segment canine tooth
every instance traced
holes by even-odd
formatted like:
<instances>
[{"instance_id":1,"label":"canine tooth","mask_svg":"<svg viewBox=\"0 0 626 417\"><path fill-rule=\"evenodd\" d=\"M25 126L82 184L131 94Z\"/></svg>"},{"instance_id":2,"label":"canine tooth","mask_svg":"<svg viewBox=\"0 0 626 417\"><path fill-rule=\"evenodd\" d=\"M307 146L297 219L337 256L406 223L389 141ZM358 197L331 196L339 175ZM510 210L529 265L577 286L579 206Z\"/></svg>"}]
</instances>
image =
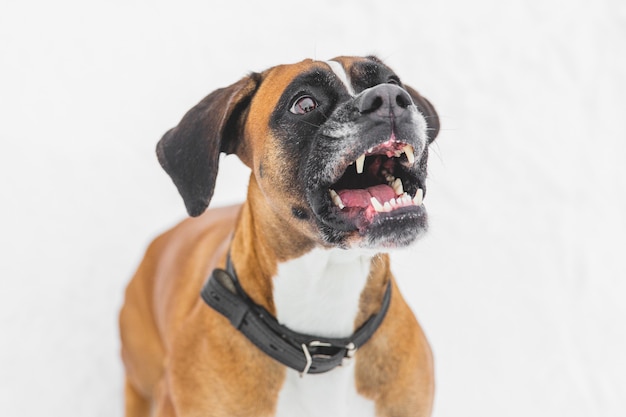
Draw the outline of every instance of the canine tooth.
<instances>
[{"instance_id":1,"label":"canine tooth","mask_svg":"<svg viewBox=\"0 0 626 417\"><path fill-rule=\"evenodd\" d=\"M331 189L329 190L331 198L334 204L341 209L343 209L345 206L342 201L340 197L336 192L335 190Z\"/></svg>"},{"instance_id":2,"label":"canine tooth","mask_svg":"<svg viewBox=\"0 0 626 417\"><path fill-rule=\"evenodd\" d=\"M363 170L365 158L365 154L362 154L356 161L356 170L359 174L363 173Z\"/></svg>"},{"instance_id":3,"label":"canine tooth","mask_svg":"<svg viewBox=\"0 0 626 417\"><path fill-rule=\"evenodd\" d=\"M384 208L382 204L378 201L376 197L371 197L370 201L375 210L375 211L380 212L384 211Z\"/></svg>"},{"instance_id":4,"label":"canine tooth","mask_svg":"<svg viewBox=\"0 0 626 417\"><path fill-rule=\"evenodd\" d=\"M383 206L383 210L386 212L390 212L392 209L392 207L389 201L386 201Z\"/></svg>"},{"instance_id":5,"label":"canine tooth","mask_svg":"<svg viewBox=\"0 0 626 417\"><path fill-rule=\"evenodd\" d=\"M423 190L419 188L414 198L413 199L413 203L418 206L422 205L423 201Z\"/></svg>"},{"instance_id":6,"label":"canine tooth","mask_svg":"<svg viewBox=\"0 0 626 417\"><path fill-rule=\"evenodd\" d=\"M392 188L393 188L396 195L401 195L404 193L403 186L402 182L400 178L396 178L393 182Z\"/></svg>"},{"instance_id":7,"label":"canine tooth","mask_svg":"<svg viewBox=\"0 0 626 417\"><path fill-rule=\"evenodd\" d=\"M403 152L406 153L408 162L411 164L413 164L415 160L414 151L413 147L411 145L407 145L402 148Z\"/></svg>"}]
</instances>

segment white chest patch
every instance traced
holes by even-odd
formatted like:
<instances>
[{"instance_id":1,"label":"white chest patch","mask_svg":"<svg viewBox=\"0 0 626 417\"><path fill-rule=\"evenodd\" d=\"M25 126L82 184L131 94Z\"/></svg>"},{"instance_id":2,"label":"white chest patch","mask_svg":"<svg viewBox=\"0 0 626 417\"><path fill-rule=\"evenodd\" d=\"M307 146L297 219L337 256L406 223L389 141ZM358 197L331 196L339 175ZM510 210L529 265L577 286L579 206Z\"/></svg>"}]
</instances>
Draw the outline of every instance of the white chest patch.
<instances>
[{"instance_id":1,"label":"white chest patch","mask_svg":"<svg viewBox=\"0 0 626 417\"><path fill-rule=\"evenodd\" d=\"M298 332L329 337L345 337L354 333L354 322L358 311L360 295L366 283L373 254L368 252L333 249L329 250L315 249L302 257L279 265L278 273L273 282L274 301L277 312L277 318L280 323ZM276 417L319 417L323 416L344 417L375 417L374 402L361 396L356 392L354 372L354 362L349 365L337 368L327 373L300 377L297 371L289 369L285 383L280 392Z\"/></svg>"}]
</instances>

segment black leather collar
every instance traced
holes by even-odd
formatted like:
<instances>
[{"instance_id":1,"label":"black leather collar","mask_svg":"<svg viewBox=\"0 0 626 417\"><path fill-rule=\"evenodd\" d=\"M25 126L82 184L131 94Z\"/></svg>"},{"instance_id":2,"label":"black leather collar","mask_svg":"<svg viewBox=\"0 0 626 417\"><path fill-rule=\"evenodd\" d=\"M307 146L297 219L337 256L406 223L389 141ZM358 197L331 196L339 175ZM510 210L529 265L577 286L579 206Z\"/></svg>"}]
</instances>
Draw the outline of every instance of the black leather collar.
<instances>
[{"instance_id":1,"label":"black leather collar","mask_svg":"<svg viewBox=\"0 0 626 417\"><path fill-rule=\"evenodd\" d=\"M389 308L391 296L391 282L388 283L379 312L371 316L354 334L347 338L331 338L314 336L295 332L280 324L267 310L253 302L245 292L239 283L232 263L228 255L226 270L214 269L201 291L201 297L207 304L230 320L231 324L241 332L255 345L266 354L283 364L303 374L312 374L323 373L331 370L353 357L357 350L367 342L381 324Z\"/></svg>"}]
</instances>

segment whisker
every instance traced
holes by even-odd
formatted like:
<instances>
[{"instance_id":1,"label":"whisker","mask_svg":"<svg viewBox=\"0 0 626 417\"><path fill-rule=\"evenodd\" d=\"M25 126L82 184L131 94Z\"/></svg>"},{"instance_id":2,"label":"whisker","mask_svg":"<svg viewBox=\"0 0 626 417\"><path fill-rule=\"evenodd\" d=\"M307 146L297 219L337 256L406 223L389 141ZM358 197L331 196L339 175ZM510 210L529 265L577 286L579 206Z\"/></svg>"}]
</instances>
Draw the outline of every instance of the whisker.
<instances>
[{"instance_id":1,"label":"whisker","mask_svg":"<svg viewBox=\"0 0 626 417\"><path fill-rule=\"evenodd\" d=\"M302 120L298 121L301 123L303 123L316 128L318 128L322 125L319 125L312 123L308 121Z\"/></svg>"},{"instance_id":2,"label":"whisker","mask_svg":"<svg viewBox=\"0 0 626 417\"><path fill-rule=\"evenodd\" d=\"M431 151L431 149L434 153L438 158L438 159L442 165L446 165L445 164L442 153L441 154L441 149L438 142L435 141L429 145L429 151Z\"/></svg>"},{"instance_id":3,"label":"whisker","mask_svg":"<svg viewBox=\"0 0 626 417\"><path fill-rule=\"evenodd\" d=\"M329 116L323 112L323 108L318 110L322 115L325 119L325 121L328 120Z\"/></svg>"},{"instance_id":4,"label":"whisker","mask_svg":"<svg viewBox=\"0 0 626 417\"><path fill-rule=\"evenodd\" d=\"M322 125L315 124L304 120L300 120L301 123L305 123L309 125L314 127L318 128ZM329 116L325 114L322 110L318 108L317 110L324 118L324 123L327 119L328 121Z\"/></svg>"}]
</instances>

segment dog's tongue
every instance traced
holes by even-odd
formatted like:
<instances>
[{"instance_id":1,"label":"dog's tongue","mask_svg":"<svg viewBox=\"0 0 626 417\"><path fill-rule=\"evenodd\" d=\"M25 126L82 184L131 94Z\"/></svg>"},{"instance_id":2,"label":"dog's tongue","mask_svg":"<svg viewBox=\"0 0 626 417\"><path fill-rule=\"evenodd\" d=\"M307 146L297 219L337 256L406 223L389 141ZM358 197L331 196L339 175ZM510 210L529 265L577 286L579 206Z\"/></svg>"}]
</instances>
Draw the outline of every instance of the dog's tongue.
<instances>
[{"instance_id":1,"label":"dog's tongue","mask_svg":"<svg viewBox=\"0 0 626 417\"><path fill-rule=\"evenodd\" d=\"M344 206L349 207L365 208L372 204L370 201L372 197L376 197L378 201L382 204L396 197L393 188L384 184L370 187L363 189L350 189L337 191L338 195L339 195Z\"/></svg>"}]
</instances>

